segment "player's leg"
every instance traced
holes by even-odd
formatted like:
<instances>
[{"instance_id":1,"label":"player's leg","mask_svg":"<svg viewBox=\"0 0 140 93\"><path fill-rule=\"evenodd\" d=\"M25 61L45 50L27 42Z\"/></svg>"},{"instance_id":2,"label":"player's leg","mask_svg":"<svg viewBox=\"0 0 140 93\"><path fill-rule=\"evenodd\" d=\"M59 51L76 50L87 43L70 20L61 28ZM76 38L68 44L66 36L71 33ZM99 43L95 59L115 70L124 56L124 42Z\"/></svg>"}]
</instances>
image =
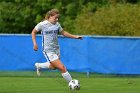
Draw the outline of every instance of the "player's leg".
<instances>
[{"instance_id":1,"label":"player's leg","mask_svg":"<svg viewBox=\"0 0 140 93\"><path fill-rule=\"evenodd\" d=\"M72 80L71 76L65 67L60 60L60 55L59 57L60 54L58 50L57 53L48 53L44 52L44 55L46 58L50 63L49 67L52 68L50 69L56 68L60 70L64 79L68 82Z\"/></svg>"},{"instance_id":2,"label":"player's leg","mask_svg":"<svg viewBox=\"0 0 140 93\"><path fill-rule=\"evenodd\" d=\"M56 68L49 62L46 62L42 63L35 63L36 71L37 75L40 76L41 74L40 70L41 68L45 68L55 70Z\"/></svg>"},{"instance_id":3,"label":"player's leg","mask_svg":"<svg viewBox=\"0 0 140 93\"><path fill-rule=\"evenodd\" d=\"M48 59L48 62L40 63L39 62L35 63L36 71L38 76L40 76L41 72L40 74L40 70L41 68L54 69L52 70L56 69L50 62L50 60L47 54L45 53L47 52L43 52L43 53L45 57L47 61Z\"/></svg>"},{"instance_id":4,"label":"player's leg","mask_svg":"<svg viewBox=\"0 0 140 93\"><path fill-rule=\"evenodd\" d=\"M38 68L45 68L52 69L56 69L55 66L54 68L50 62L46 62L42 63L37 62L36 64L35 62L35 66Z\"/></svg>"},{"instance_id":5,"label":"player's leg","mask_svg":"<svg viewBox=\"0 0 140 93\"><path fill-rule=\"evenodd\" d=\"M71 75L69 73L66 68L63 64L59 59L56 60L51 62L52 65L61 71L63 78L68 82L70 82L72 79Z\"/></svg>"}]
</instances>

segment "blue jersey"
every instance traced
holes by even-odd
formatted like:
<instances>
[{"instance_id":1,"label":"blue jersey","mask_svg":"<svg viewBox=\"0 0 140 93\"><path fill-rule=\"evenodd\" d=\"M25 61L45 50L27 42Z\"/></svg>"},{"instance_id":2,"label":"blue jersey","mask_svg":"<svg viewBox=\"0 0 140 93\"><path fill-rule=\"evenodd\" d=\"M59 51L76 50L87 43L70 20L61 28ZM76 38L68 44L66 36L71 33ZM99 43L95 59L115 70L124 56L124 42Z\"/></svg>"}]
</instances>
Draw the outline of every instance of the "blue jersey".
<instances>
[{"instance_id":1,"label":"blue jersey","mask_svg":"<svg viewBox=\"0 0 140 93\"><path fill-rule=\"evenodd\" d=\"M35 26L35 28L37 31L41 31L42 35L42 45L43 51L48 53L53 52L59 52L60 51L58 41L58 32L61 32L63 30L61 26L58 22L55 24L50 23L50 22L46 20L44 21L43 21L39 23Z\"/></svg>"}]
</instances>

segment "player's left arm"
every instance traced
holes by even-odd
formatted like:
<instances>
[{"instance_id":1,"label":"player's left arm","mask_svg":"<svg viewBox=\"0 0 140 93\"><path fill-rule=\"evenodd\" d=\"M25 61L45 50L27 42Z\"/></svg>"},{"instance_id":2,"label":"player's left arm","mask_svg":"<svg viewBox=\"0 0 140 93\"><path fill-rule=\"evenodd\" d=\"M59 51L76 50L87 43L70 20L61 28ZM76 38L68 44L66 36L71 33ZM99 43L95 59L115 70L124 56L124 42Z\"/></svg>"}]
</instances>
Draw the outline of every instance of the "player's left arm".
<instances>
[{"instance_id":1,"label":"player's left arm","mask_svg":"<svg viewBox=\"0 0 140 93\"><path fill-rule=\"evenodd\" d=\"M78 39L82 39L82 36L79 36L71 34L63 30L62 32L61 30L61 34L67 37L72 38Z\"/></svg>"}]
</instances>

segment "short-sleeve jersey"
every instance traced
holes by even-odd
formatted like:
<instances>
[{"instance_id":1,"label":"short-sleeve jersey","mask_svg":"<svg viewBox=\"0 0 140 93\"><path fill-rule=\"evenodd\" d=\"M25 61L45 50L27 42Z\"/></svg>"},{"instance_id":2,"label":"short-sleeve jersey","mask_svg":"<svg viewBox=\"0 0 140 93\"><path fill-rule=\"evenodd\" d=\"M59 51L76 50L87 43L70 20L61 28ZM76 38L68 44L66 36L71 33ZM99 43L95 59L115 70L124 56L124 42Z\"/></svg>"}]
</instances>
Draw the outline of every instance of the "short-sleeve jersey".
<instances>
[{"instance_id":1,"label":"short-sleeve jersey","mask_svg":"<svg viewBox=\"0 0 140 93\"><path fill-rule=\"evenodd\" d=\"M55 24L50 23L50 22L46 20L44 21L43 21L39 23L35 26L35 28L37 31L41 31L42 37L42 45L43 51L48 53L53 52L59 52L60 51L58 41L58 32L61 32L63 30L61 26L58 22Z\"/></svg>"}]
</instances>

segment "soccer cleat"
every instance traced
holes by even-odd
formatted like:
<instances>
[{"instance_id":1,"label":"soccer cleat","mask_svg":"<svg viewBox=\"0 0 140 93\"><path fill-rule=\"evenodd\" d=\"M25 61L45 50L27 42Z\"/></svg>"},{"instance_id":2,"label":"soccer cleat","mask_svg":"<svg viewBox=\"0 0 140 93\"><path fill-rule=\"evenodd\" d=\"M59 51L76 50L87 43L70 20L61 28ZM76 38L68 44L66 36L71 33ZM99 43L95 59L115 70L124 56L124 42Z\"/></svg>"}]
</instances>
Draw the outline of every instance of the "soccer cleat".
<instances>
[{"instance_id":1,"label":"soccer cleat","mask_svg":"<svg viewBox=\"0 0 140 93\"><path fill-rule=\"evenodd\" d=\"M40 70L39 63L35 63L36 70L37 76L40 76Z\"/></svg>"}]
</instances>

